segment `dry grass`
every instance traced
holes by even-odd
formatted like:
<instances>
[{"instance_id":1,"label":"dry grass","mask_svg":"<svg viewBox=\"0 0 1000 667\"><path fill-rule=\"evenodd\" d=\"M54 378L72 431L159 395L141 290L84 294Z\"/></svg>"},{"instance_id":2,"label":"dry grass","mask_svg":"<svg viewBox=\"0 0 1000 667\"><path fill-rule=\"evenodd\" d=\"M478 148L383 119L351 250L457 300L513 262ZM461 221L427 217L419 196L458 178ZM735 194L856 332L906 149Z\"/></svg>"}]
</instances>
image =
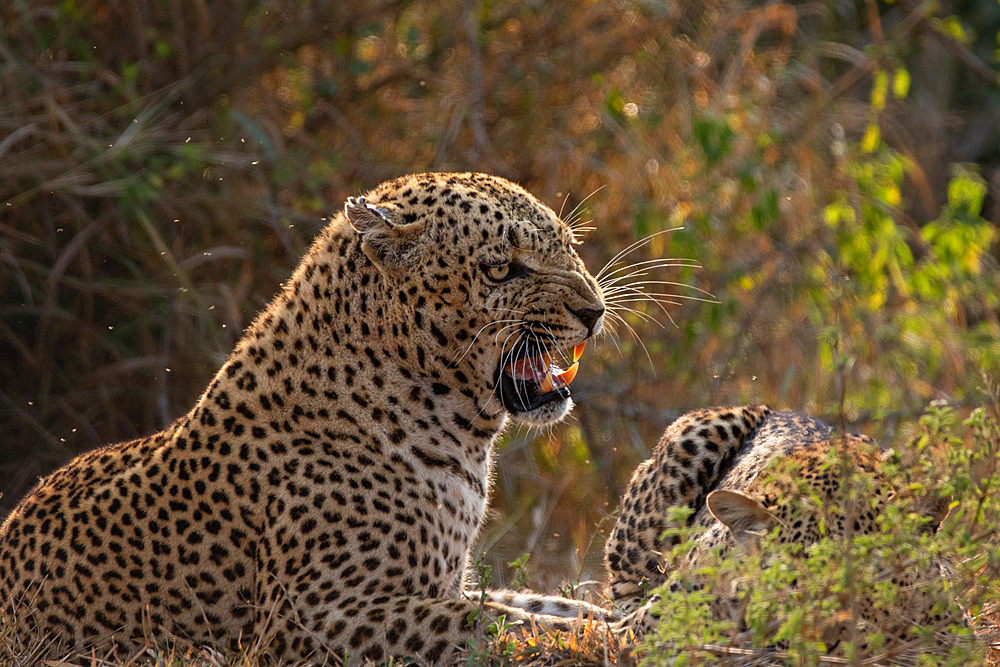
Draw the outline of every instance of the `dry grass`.
<instances>
[{"instance_id":1,"label":"dry grass","mask_svg":"<svg viewBox=\"0 0 1000 667\"><path fill-rule=\"evenodd\" d=\"M472 646L460 652L453 664L457 665L509 665L513 667L599 667L614 665L632 665L631 646L615 633L610 632L607 625L596 621L579 621L580 629L575 633L544 629L533 623L530 627L505 629L485 642L481 637L474 640Z\"/></svg>"}]
</instances>

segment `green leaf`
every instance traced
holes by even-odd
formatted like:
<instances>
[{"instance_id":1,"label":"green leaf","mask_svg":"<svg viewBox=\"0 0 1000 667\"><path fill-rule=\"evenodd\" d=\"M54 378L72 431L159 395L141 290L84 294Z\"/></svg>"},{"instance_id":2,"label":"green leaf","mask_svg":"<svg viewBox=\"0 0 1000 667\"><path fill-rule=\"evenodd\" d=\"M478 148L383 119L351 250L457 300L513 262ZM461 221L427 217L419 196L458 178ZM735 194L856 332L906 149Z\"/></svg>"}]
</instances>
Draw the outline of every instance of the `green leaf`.
<instances>
[{"instance_id":1,"label":"green leaf","mask_svg":"<svg viewBox=\"0 0 1000 667\"><path fill-rule=\"evenodd\" d=\"M902 67L895 69L893 81L893 95L898 99L902 99L906 97L908 93L911 81L909 72L905 68Z\"/></svg>"}]
</instances>

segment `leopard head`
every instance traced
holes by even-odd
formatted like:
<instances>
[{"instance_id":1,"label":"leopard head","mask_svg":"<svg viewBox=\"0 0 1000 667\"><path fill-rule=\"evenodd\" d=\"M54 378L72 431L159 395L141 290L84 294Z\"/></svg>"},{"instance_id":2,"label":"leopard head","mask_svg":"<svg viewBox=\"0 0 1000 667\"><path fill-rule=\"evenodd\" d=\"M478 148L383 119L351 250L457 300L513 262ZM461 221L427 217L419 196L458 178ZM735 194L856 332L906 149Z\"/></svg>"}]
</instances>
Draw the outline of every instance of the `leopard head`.
<instances>
[{"instance_id":1,"label":"leopard head","mask_svg":"<svg viewBox=\"0 0 1000 667\"><path fill-rule=\"evenodd\" d=\"M585 341L601 332L605 307L600 288L575 250L574 232L550 209L520 187L501 178L479 174L427 174L390 181L361 197L348 200L345 210L348 223L361 240L362 252L376 268L390 298L382 315L405 325L414 347L406 355L413 372L431 376L441 393L458 392L474 402L477 413L489 418L505 413L528 425L545 426L560 420L572 407L570 388Z\"/></svg>"}]
</instances>

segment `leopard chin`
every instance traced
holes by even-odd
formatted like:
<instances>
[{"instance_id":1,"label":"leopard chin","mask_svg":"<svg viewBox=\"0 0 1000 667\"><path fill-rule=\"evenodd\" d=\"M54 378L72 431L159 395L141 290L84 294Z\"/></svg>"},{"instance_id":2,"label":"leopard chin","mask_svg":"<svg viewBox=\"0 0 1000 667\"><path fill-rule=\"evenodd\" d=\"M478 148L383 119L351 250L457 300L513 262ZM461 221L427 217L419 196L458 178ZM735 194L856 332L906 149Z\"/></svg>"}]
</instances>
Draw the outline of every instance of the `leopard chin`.
<instances>
[{"instance_id":1,"label":"leopard chin","mask_svg":"<svg viewBox=\"0 0 1000 667\"><path fill-rule=\"evenodd\" d=\"M562 420L572 409L574 404L568 386L542 393L539 383L531 381L517 381L501 372L498 382L498 392L502 404L515 420L525 425L543 427L552 425Z\"/></svg>"},{"instance_id":2,"label":"leopard chin","mask_svg":"<svg viewBox=\"0 0 1000 667\"><path fill-rule=\"evenodd\" d=\"M559 422L573 409L574 405L572 398L567 395L564 399L557 401L551 401L543 404L529 411L513 414L514 419L520 423L529 426L544 427L551 426Z\"/></svg>"}]
</instances>

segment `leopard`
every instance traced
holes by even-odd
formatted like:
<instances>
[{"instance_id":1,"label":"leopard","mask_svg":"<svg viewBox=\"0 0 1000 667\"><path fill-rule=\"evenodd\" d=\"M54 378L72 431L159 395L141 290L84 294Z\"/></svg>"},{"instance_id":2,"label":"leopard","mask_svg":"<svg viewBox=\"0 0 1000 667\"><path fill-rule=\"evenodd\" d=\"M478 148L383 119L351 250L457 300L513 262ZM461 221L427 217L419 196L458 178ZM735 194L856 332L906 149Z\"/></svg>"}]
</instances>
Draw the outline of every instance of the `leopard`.
<instances>
[{"instance_id":1,"label":"leopard","mask_svg":"<svg viewBox=\"0 0 1000 667\"><path fill-rule=\"evenodd\" d=\"M574 229L522 187L497 176L475 173L429 173L399 177L347 201L316 238L289 280L249 327L191 410L157 434L83 453L40 481L0 525L0 605L16 637L45 636L72 650L100 647L130 655L151 635L229 651L257 645L273 663L354 664L411 658L418 664L443 664L491 617L564 629L580 617L605 618L607 611L596 604L525 592L471 591L470 553L485 518L493 476L493 448L508 423L547 428L564 418L573 406L570 389L585 344L601 333L606 309L600 286L577 253Z\"/></svg>"},{"instance_id":2,"label":"leopard","mask_svg":"<svg viewBox=\"0 0 1000 667\"><path fill-rule=\"evenodd\" d=\"M605 565L609 575L609 597L624 617L612 625L619 631L643 637L658 624L660 596L650 591L666 584L671 592L701 590L706 586L701 579L683 581L684 573L696 573L712 553L760 553L763 538L776 530L778 544L794 545L795 553L808 556L808 547L823 539L881 532L880 514L899 494L879 471L894 452L881 449L871 437L853 433L835 434L827 423L802 413L775 411L764 404L704 409L688 413L667 427L652 456L635 470L623 498L620 512L605 548ZM844 609L843 620L824 628L823 640L830 654L836 656L846 640L858 640L857 628L884 632L900 647L917 640L916 625L942 630L952 623L964 625L966 621L925 591L945 574L938 564L922 569L907 563L885 563L892 582L900 591L892 613L873 603L870 597L858 596L852 609ZM709 606L714 617L742 629L745 604L738 592L740 581L729 581L731 591L717 591ZM843 502L843 485L848 473L866 475L873 483L866 496L843 512L828 513L828 507ZM948 500L929 496L914 503L923 517L919 532L935 531L948 515ZM695 528L678 559L671 562L665 556L681 542L682 528ZM780 462L780 468L791 471L787 477L768 473ZM682 520L669 511L677 506L689 509Z\"/></svg>"}]
</instances>

